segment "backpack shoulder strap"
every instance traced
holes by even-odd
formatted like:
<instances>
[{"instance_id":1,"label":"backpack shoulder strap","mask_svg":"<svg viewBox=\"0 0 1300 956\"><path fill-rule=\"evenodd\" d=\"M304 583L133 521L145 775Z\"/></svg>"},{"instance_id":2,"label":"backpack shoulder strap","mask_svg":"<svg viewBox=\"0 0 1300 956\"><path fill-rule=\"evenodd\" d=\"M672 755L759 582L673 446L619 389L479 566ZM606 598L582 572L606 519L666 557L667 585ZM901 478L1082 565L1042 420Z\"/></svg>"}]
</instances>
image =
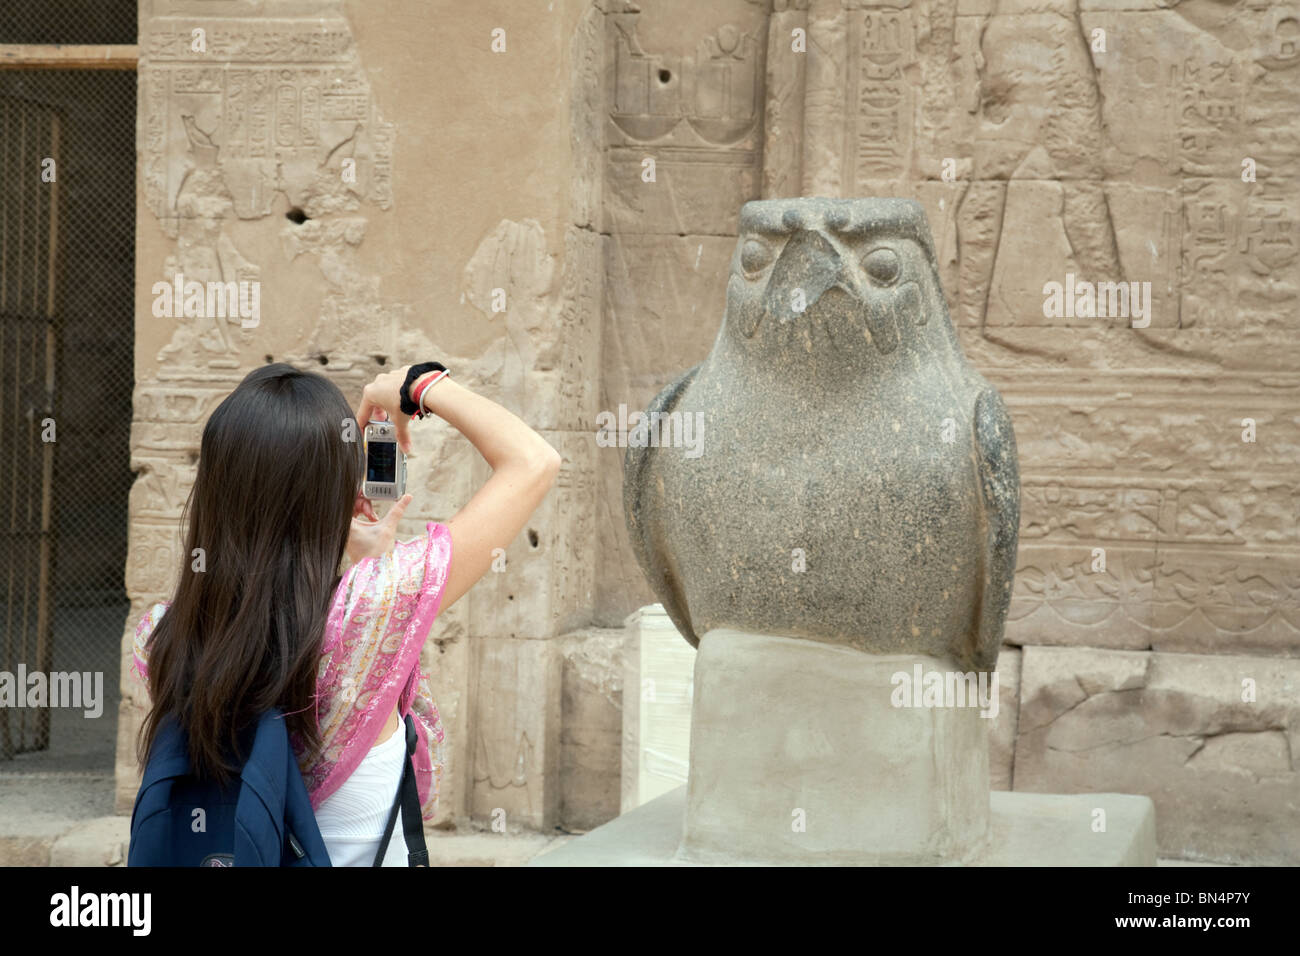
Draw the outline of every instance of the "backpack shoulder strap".
<instances>
[{"instance_id":1,"label":"backpack shoulder strap","mask_svg":"<svg viewBox=\"0 0 1300 956\"><path fill-rule=\"evenodd\" d=\"M242 786L236 813L236 865L283 866L329 866L329 859L290 743L283 713L277 708L261 714L249 757L241 773Z\"/></svg>"},{"instance_id":2,"label":"backpack shoulder strap","mask_svg":"<svg viewBox=\"0 0 1300 956\"><path fill-rule=\"evenodd\" d=\"M163 719L155 736L150 754L146 757L147 761L140 787L141 791L166 778L184 775L189 772L188 748L185 737L177 721L170 715Z\"/></svg>"},{"instance_id":3,"label":"backpack shoulder strap","mask_svg":"<svg viewBox=\"0 0 1300 956\"><path fill-rule=\"evenodd\" d=\"M405 719L407 756L397 794L372 866L381 866L391 840L399 808L402 814L405 843L408 849L408 867L425 867L429 865L414 769L413 756L418 739L413 716L409 712Z\"/></svg>"},{"instance_id":4,"label":"backpack shoulder strap","mask_svg":"<svg viewBox=\"0 0 1300 956\"><path fill-rule=\"evenodd\" d=\"M168 809L173 780L189 773L188 753L184 737L173 718L167 717L160 726L147 759L146 764L133 806L130 826L133 837L138 834L138 828L151 817Z\"/></svg>"}]
</instances>

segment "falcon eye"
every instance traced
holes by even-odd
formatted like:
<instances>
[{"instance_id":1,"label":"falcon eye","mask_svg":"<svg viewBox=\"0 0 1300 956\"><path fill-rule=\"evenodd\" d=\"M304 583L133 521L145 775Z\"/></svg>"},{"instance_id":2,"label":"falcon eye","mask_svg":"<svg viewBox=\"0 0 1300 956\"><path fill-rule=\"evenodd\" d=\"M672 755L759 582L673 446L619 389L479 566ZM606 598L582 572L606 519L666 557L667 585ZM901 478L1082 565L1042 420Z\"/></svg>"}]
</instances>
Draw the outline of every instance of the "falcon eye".
<instances>
[{"instance_id":1,"label":"falcon eye","mask_svg":"<svg viewBox=\"0 0 1300 956\"><path fill-rule=\"evenodd\" d=\"M743 271L751 276L762 271L772 261L772 252L764 242L751 238L746 240L741 249L740 264Z\"/></svg>"},{"instance_id":2,"label":"falcon eye","mask_svg":"<svg viewBox=\"0 0 1300 956\"><path fill-rule=\"evenodd\" d=\"M878 283L885 285L889 285L896 281L901 272L901 262L899 256L889 248L877 248L863 257L862 266L869 276Z\"/></svg>"}]
</instances>

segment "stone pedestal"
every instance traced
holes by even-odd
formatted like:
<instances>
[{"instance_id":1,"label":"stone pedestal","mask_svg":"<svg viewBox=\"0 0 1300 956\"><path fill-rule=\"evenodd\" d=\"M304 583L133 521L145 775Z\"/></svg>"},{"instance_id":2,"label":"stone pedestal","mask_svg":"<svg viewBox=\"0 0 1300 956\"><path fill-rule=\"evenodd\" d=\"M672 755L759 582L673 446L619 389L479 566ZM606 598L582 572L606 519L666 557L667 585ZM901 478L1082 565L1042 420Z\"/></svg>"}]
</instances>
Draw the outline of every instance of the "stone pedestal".
<instances>
[{"instance_id":1,"label":"stone pedestal","mask_svg":"<svg viewBox=\"0 0 1300 956\"><path fill-rule=\"evenodd\" d=\"M654 604L638 610L626 620L622 709L621 813L625 813L684 784L688 778L695 658L698 652L682 639L660 604Z\"/></svg>"},{"instance_id":2,"label":"stone pedestal","mask_svg":"<svg viewBox=\"0 0 1300 956\"><path fill-rule=\"evenodd\" d=\"M894 674L911 682L918 666L923 674L952 672L953 665L931 656L873 655L843 646L717 629L704 636L696 660L689 774L682 858L705 863L742 858L775 863L926 864L970 859L983 848L988 836L988 720L980 718L977 699L962 707L898 707Z\"/></svg>"},{"instance_id":3,"label":"stone pedestal","mask_svg":"<svg viewBox=\"0 0 1300 956\"><path fill-rule=\"evenodd\" d=\"M996 703L996 686L963 683L946 660L912 655L877 655L801 639L719 629L703 636L696 661L688 783L535 860L529 865L1155 865L1154 810L1149 798L1114 794L1056 795L988 792L987 714Z\"/></svg>"},{"instance_id":4,"label":"stone pedestal","mask_svg":"<svg viewBox=\"0 0 1300 956\"><path fill-rule=\"evenodd\" d=\"M1101 794L1056 795L998 791L990 794L990 839L985 851L967 865L983 867L1021 866L1030 867L1070 866L1074 867L1156 866L1154 805L1146 796L1105 793ZM682 838L687 789L685 785L529 861L528 866L628 866L761 865L762 861L735 859L704 864L686 859L678 852ZM1090 828L1098 810L1104 811L1108 829L1096 832Z\"/></svg>"}]
</instances>

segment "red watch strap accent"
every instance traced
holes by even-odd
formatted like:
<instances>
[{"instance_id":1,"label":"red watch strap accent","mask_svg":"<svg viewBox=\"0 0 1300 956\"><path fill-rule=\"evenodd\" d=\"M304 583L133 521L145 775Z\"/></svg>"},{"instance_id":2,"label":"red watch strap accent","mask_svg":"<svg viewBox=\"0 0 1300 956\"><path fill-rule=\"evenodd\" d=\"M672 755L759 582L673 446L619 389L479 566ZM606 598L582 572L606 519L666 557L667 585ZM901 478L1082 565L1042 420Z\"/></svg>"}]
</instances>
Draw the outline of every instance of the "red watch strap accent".
<instances>
[{"instance_id":1,"label":"red watch strap accent","mask_svg":"<svg viewBox=\"0 0 1300 956\"><path fill-rule=\"evenodd\" d=\"M415 415L416 419L423 418L426 413L422 401L424 392L429 385L427 380L416 388L412 398L417 407Z\"/></svg>"},{"instance_id":2,"label":"red watch strap accent","mask_svg":"<svg viewBox=\"0 0 1300 956\"><path fill-rule=\"evenodd\" d=\"M436 372L421 384L417 386L413 395L412 399L417 406L416 418L423 418L427 412L423 405L423 395L428 388L448 375L449 373L445 371Z\"/></svg>"}]
</instances>

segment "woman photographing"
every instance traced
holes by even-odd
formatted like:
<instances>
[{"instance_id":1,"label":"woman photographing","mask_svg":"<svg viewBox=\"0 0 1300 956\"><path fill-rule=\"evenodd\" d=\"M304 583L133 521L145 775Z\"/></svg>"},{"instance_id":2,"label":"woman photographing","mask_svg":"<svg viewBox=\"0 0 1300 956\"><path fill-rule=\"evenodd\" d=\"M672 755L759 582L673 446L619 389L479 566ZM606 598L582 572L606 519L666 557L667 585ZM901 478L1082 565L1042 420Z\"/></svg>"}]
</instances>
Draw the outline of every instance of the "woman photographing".
<instances>
[{"instance_id":1,"label":"woman photographing","mask_svg":"<svg viewBox=\"0 0 1300 956\"><path fill-rule=\"evenodd\" d=\"M416 718L415 776L424 820L435 814L442 768L443 728L418 659L435 617L460 599L491 567L495 548L507 549L548 492L562 464L558 452L514 414L434 370L408 379L409 366L378 376L365 387L356 414L331 380L273 363L251 372L213 412L203 430L196 476L186 507L183 560L175 596L150 608L135 631L135 667L148 686L153 706L140 732L142 764L168 714L180 720L194 771L222 782L238 778L237 733L274 707L285 713L289 736L332 865L371 865L378 852L406 758L402 723L408 712ZM398 543L396 528L413 496L403 495L380 521L361 491L364 468L361 435L367 421L389 419L403 452L411 450L410 419L427 411L461 431L493 469L490 479L445 523L427 522L422 536ZM407 865L400 833L388 842L382 865ZM338 572L345 554L352 562L345 573Z\"/></svg>"}]
</instances>

